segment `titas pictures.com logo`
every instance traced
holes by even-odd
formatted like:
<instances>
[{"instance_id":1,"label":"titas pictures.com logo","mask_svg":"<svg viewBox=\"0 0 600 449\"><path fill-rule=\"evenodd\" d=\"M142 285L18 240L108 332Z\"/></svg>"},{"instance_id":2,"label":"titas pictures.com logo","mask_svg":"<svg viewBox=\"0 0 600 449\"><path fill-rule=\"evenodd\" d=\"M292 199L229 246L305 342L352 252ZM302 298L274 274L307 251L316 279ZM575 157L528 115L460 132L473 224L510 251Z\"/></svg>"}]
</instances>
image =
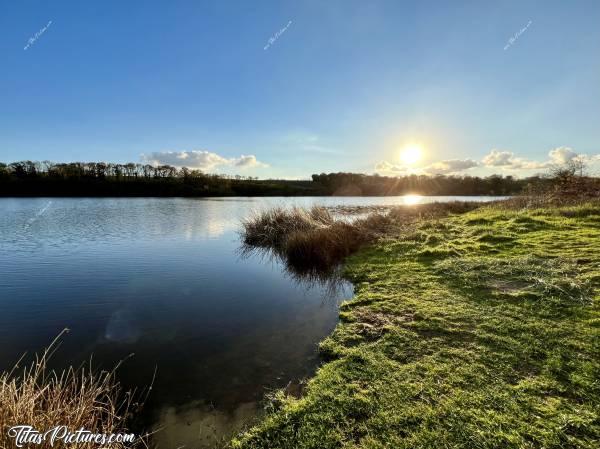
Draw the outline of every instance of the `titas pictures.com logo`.
<instances>
[{"instance_id":1,"label":"titas pictures.com logo","mask_svg":"<svg viewBox=\"0 0 600 449\"><path fill-rule=\"evenodd\" d=\"M14 440L16 447L22 448L26 445L40 445L47 442L54 447L59 441L67 445L71 444L94 443L103 446L115 443L133 443L136 438L134 434L124 434L120 433L112 434L94 433L88 430L82 428L75 431L70 431L67 426L61 425L45 431L40 431L28 425L20 425L11 427L8 431L8 436Z\"/></svg>"}]
</instances>

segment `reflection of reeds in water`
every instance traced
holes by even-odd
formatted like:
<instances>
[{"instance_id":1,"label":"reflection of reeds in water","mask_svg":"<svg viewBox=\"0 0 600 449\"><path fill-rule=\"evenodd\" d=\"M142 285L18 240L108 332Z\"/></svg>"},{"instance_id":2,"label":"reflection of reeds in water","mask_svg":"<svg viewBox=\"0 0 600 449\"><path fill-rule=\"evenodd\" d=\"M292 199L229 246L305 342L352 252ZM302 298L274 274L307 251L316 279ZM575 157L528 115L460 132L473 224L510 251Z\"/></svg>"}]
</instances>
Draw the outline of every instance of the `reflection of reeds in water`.
<instances>
[{"instance_id":1,"label":"reflection of reeds in water","mask_svg":"<svg viewBox=\"0 0 600 449\"><path fill-rule=\"evenodd\" d=\"M18 362L11 371L0 374L0 448L14 447L16 441L9 436L8 429L14 426L27 425L42 433L59 426L66 426L71 433L82 428L97 434L127 434L126 420L141 407L141 394L129 391L124 393L115 378L116 367L111 371L94 372L90 367L69 368L60 372L48 371L47 365L49 359L56 349L60 338L67 330L65 329L40 356L36 355L35 360L20 371ZM110 448L137 447L146 447L146 438L135 435L134 444L112 442ZM98 444L92 442L67 444L71 448L99 448ZM42 449L51 447L49 439L36 446Z\"/></svg>"},{"instance_id":2,"label":"reflection of reeds in water","mask_svg":"<svg viewBox=\"0 0 600 449\"><path fill-rule=\"evenodd\" d=\"M290 209L282 208L275 208L255 214L243 221L243 225L241 253L242 257L256 255L264 261L278 260L283 262L287 275L295 282L308 288L317 285L325 288L325 294L331 297L336 295L344 286L344 282L340 274L339 268L333 264L315 263L305 263L306 258L302 258L300 236L313 232L325 231L337 222L325 207L315 207L308 209L295 207ZM296 242L290 242L291 235L297 237ZM297 257L292 256L295 250Z\"/></svg>"},{"instance_id":3,"label":"reflection of reeds in water","mask_svg":"<svg viewBox=\"0 0 600 449\"><path fill-rule=\"evenodd\" d=\"M480 206L476 203L464 202L451 202L447 203L433 203L410 206L399 206L373 212L368 208L364 210L360 208L356 212L363 215L355 219L336 218L328 208L316 206L310 209L292 208L276 208L255 214L244 220L241 235L243 244L242 255L258 253L269 258L276 257L283 261L289 274L295 279L301 282L315 282L328 286L337 279L341 283L340 264L344 259L364 246L389 233L400 232L407 226L421 219L442 216L452 213L462 213ZM371 213L364 216L365 210Z\"/></svg>"},{"instance_id":4,"label":"reflection of reeds in water","mask_svg":"<svg viewBox=\"0 0 600 449\"><path fill-rule=\"evenodd\" d=\"M347 289L349 285L342 275L342 271L340 266L331 267L327 269L319 269L307 266L303 267L296 267L286 261L285 257L280 253L272 248L254 246L243 243L239 249L239 253L242 259L246 259L252 257L257 257L261 263L267 263L282 262L286 276L299 286L309 290L317 287L322 289L323 298L336 298Z\"/></svg>"}]
</instances>

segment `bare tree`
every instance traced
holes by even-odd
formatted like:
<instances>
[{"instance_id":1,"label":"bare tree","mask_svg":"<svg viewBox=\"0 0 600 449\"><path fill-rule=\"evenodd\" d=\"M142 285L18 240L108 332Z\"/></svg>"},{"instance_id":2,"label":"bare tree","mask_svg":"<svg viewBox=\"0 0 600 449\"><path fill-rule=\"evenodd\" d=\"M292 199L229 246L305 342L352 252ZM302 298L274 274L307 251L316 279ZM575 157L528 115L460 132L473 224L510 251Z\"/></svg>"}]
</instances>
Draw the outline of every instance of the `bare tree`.
<instances>
[{"instance_id":1,"label":"bare tree","mask_svg":"<svg viewBox=\"0 0 600 449\"><path fill-rule=\"evenodd\" d=\"M587 165L584 159L580 157L576 157L563 164L558 164L551 167L550 172L552 178L562 185L572 183L575 179L584 177L587 171Z\"/></svg>"}]
</instances>

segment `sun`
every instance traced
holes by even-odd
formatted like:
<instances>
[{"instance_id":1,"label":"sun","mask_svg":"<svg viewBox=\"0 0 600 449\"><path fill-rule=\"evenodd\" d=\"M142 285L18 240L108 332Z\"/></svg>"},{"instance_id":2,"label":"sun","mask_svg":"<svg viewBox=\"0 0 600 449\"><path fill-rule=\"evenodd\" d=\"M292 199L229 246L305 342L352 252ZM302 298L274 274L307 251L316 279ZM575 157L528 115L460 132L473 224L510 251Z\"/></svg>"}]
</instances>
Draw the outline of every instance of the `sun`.
<instances>
[{"instance_id":1,"label":"sun","mask_svg":"<svg viewBox=\"0 0 600 449\"><path fill-rule=\"evenodd\" d=\"M416 164L422 157L423 151L421 145L409 145L403 148L400 153L400 160L406 165L410 166Z\"/></svg>"}]
</instances>

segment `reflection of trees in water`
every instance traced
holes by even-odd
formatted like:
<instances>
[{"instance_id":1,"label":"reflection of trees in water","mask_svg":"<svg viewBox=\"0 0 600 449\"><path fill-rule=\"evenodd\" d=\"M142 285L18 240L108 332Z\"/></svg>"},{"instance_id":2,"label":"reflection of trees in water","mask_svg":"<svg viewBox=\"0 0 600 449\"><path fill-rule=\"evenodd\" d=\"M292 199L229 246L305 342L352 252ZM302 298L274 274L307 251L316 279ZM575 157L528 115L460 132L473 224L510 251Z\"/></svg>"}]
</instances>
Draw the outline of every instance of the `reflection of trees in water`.
<instances>
[{"instance_id":1,"label":"reflection of trees in water","mask_svg":"<svg viewBox=\"0 0 600 449\"><path fill-rule=\"evenodd\" d=\"M343 277L342 265L338 264L326 267L314 265L306 262L298 263L294 263L288 258L284 252L270 247L260 247L242 243L238 250L239 254L242 259L247 259L255 257L263 264L272 263L281 264L284 270L285 275L296 284L306 290L310 290L316 288L321 290L323 299L331 299L338 298L346 293L351 293L352 287L348 280Z\"/></svg>"}]
</instances>

